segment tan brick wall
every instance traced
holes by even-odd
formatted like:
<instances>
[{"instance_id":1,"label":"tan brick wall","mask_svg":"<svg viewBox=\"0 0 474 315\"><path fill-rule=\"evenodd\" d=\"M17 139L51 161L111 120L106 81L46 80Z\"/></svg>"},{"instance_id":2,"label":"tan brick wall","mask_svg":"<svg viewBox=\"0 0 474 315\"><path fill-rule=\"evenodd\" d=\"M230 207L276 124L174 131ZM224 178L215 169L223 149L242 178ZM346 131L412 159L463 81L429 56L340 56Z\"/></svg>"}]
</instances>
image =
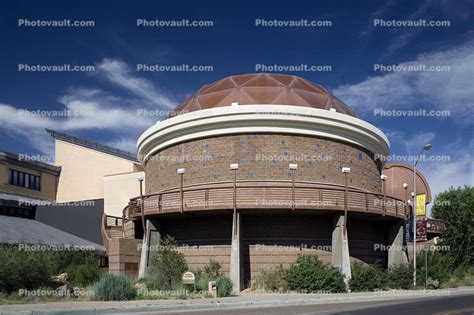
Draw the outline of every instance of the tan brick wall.
<instances>
[{"instance_id":1,"label":"tan brick wall","mask_svg":"<svg viewBox=\"0 0 474 315\"><path fill-rule=\"evenodd\" d=\"M109 264L109 272L119 274L124 274L131 278L135 278L139 275L137 274L140 258L140 254L139 245L143 241L138 239L118 238L111 238L109 244L108 254Z\"/></svg>"},{"instance_id":2,"label":"tan brick wall","mask_svg":"<svg viewBox=\"0 0 474 315\"><path fill-rule=\"evenodd\" d=\"M147 180L146 193L153 193L170 188L179 187L180 179L176 172L177 168L185 167L184 184L189 185L204 183L214 183L232 180L232 173L229 169L229 163L239 163L240 167L237 173L237 180L291 180L288 163L297 163L300 167L295 173L295 180L300 181L310 181L344 185L344 175L339 171L342 166L352 167L349 177L349 186L376 192L381 192L379 165L373 160L372 154L366 150L348 144L322 138L271 134L245 134L215 137L183 143L166 149L158 153L147 162L145 169Z\"/></svg>"}]
</instances>

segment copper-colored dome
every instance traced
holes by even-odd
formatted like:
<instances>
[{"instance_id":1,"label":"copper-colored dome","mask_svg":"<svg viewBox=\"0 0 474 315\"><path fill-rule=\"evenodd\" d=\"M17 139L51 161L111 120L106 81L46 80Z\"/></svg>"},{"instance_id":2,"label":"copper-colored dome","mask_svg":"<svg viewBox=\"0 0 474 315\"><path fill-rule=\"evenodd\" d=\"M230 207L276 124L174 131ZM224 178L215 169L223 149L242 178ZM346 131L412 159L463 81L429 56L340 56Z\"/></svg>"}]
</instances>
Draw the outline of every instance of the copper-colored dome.
<instances>
[{"instance_id":1,"label":"copper-colored dome","mask_svg":"<svg viewBox=\"0 0 474 315\"><path fill-rule=\"evenodd\" d=\"M316 108L328 110L333 107L337 112L357 117L356 113L348 106L327 91L324 87L299 77L291 75L259 73L257 74L247 74L231 76L225 78L206 85L186 100L176 108L170 116L174 116L184 113L218 107L229 106L236 101L239 105L260 104L267 104L290 105Z\"/></svg>"}]
</instances>

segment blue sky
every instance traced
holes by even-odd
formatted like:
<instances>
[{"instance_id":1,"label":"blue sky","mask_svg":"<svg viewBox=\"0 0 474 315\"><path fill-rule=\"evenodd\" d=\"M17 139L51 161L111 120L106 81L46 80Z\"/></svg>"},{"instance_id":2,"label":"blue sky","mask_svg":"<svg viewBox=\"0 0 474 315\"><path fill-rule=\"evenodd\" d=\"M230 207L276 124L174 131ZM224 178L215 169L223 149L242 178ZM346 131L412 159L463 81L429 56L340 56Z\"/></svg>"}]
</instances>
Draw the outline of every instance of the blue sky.
<instances>
[{"instance_id":1,"label":"blue sky","mask_svg":"<svg viewBox=\"0 0 474 315\"><path fill-rule=\"evenodd\" d=\"M432 0L412 1L274 1L236 1L231 4L223 1L73 1L1 1L0 6L0 31L2 42L0 53L0 149L17 153L36 155L53 155L53 140L44 132L44 128L54 129L132 151L139 135L160 117L136 117L137 109L170 109L205 84L229 75L255 72L255 64L274 65L331 65L332 72L285 72L301 76L324 86L349 105L364 119L382 129L391 140L391 153L401 157L416 154L425 142L434 144L430 154L445 161L424 161L419 165L431 184L434 193L473 182L473 145L474 55L473 2ZM161 20L211 20L214 26L199 28L178 28L136 27L136 19ZM93 20L96 26L79 28L50 27L18 27L18 19L38 20ZM136 72L136 64L180 65L213 65L213 72ZM373 27L374 19L395 20L450 20L450 27ZM255 19L275 20L325 20L333 22L331 27L255 27ZM95 72L27 72L18 70L19 64L36 65L94 65ZM386 72L374 71L374 64L391 65L407 65L420 64L451 67L447 72ZM394 109L406 111L422 109L448 111L449 117L381 117L373 111ZM25 117L24 110L60 111L65 109L93 110L93 117Z\"/></svg>"}]
</instances>

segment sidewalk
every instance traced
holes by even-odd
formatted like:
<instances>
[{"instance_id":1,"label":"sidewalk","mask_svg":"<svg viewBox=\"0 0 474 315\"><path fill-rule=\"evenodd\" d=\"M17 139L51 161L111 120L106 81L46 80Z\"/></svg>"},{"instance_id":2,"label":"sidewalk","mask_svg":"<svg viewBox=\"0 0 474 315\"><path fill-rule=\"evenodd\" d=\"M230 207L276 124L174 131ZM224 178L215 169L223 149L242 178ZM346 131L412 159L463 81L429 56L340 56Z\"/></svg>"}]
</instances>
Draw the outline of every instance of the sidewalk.
<instances>
[{"instance_id":1,"label":"sidewalk","mask_svg":"<svg viewBox=\"0 0 474 315\"><path fill-rule=\"evenodd\" d=\"M23 314L84 314L142 312L153 312L214 309L219 308L223 309L251 307L278 306L303 305L331 304L338 303L413 300L417 299L444 296L474 295L474 287L464 287L462 288L435 290L396 290L376 292L328 294L309 294L245 293L232 297L213 299L175 300L159 300L115 301L106 302L96 301L73 301L55 302L40 304L0 305L0 314L9 314L14 311Z\"/></svg>"}]
</instances>

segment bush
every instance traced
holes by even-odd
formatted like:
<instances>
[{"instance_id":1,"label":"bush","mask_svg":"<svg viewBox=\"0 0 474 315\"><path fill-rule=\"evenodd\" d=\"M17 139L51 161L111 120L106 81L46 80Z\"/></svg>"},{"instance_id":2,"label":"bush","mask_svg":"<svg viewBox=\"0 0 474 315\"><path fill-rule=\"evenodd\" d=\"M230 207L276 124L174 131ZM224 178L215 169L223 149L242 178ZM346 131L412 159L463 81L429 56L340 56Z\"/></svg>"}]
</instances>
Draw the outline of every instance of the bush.
<instances>
[{"instance_id":1,"label":"bush","mask_svg":"<svg viewBox=\"0 0 474 315\"><path fill-rule=\"evenodd\" d=\"M0 291L11 293L23 288L30 290L36 289L42 286L49 286L52 284L50 278L52 267L51 261L48 257L48 253L44 251L27 251L19 250L17 246L5 245L0 245Z\"/></svg>"},{"instance_id":2,"label":"bush","mask_svg":"<svg viewBox=\"0 0 474 315\"><path fill-rule=\"evenodd\" d=\"M121 301L134 299L137 295L137 291L133 287L131 281L127 277L120 275L116 275L109 273L105 273L93 287L95 299L103 301Z\"/></svg>"},{"instance_id":3,"label":"bush","mask_svg":"<svg viewBox=\"0 0 474 315\"><path fill-rule=\"evenodd\" d=\"M231 295L233 287L233 284L230 278L224 276L220 276L222 277L217 278L216 283L217 289L217 293L218 297L226 297Z\"/></svg>"},{"instance_id":4,"label":"bush","mask_svg":"<svg viewBox=\"0 0 474 315\"><path fill-rule=\"evenodd\" d=\"M419 283L427 286L426 279L430 277L432 281L438 281L438 283L442 283L447 281L450 277L454 269L454 261L452 257L444 253L437 251L422 251L417 254L417 274L419 278ZM426 274L426 266L428 267Z\"/></svg>"},{"instance_id":5,"label":"bush","mask_svg":"<svg viewBox=\"0 0 474 315\"><path fill-rule=\"evenodd\" d=\"M253 289L258 289L272 292L277 291L281 292L284 291L288 291L288 283L286 279L287 270L281 265L273 269L263 271L255 280L253 284Z\"/></svg>"},{"instance_id":6,"label":"bush","mask_svg":"<svg viewBox=\"0 0 474 315\"><path fill-rule=\"evenodd\" d=\"M351 290L355 292L372 291L384 289L386 287L385 280L385 274L378 266L374 265L366 265L359 263L355 263L352 268L352 276L349 282L349 286Z\"/></svg>"},{"instance_id":7,"label":"bush","mask_svg":"<svg viewBox=\"0 0 474 315\"><path fill-rule=\"evenodd\" d=\"M181 282L182 275L188 268L184 255L176 251L177 243L173 237L166 235L161 241L158 252L152 262L151 266L152 272L157 281L158 288L162 290L171 290L174 284Z\"/></svg>"},{"instance_id":8,"label":"bush","mask_svg":"<svg viewBox=\"0 0 474 315\"><path fill-rule=\"evenodd\" d=\"M340 292L345 292L345 285L343 276L339 271L339 270L324 263L314 255L299 255L295 264L290 267L287 273L286 278L290 289L306 293L322 291L335 293Z\"/></svg>"},{"instance_id":9,"label":"bush","mask_svg":"<svg viewBox=\"0 0 474 315\"><path fill-rule=\"evenodd\" d=\"M148 277L144 277L146 278L140 278L136 280L135 280L133 284L145 284L146 286L147 290L156 290L158 289L157 284L155 279Z\"/></svg>"},{"instance_id":10,"label":"bush","mask_svg":"<svg viewBox=\"0 0 474 315\"><path fill-rule=\"evenodd\" d=\"M74 266L70 266L67 270L68 274L68 280L72 283L84 287L95 282L99 279L100 274L99 269L95 260L93 257L87 257L85 262L79 265Z\"/></svg>"},{"instance_id":11,"label":"bush","mask_svg":"<svg viewBox=\"0 0 474 315\"><path fill-rule=\"evenodd\" d=\"M222 274L220 270L221 268L221 266L219 262L215 260L211 259L208 265L205 266L203 270L203 275L208 278L213 278L215 279L221 276L222 276Z\"/></svg>"},{"instance_id":12,"label":"bush","mask_svg":"<svg viewBox=\"0 0 474 315\"><path fill-rule=\"evenodd\" d=\"M394 266L389 268L386 277L388 287L392 289L411 289L413 285L413 270L412 265L405 265L399 264L401 265Z\"/></svg>"}]
</instances>

